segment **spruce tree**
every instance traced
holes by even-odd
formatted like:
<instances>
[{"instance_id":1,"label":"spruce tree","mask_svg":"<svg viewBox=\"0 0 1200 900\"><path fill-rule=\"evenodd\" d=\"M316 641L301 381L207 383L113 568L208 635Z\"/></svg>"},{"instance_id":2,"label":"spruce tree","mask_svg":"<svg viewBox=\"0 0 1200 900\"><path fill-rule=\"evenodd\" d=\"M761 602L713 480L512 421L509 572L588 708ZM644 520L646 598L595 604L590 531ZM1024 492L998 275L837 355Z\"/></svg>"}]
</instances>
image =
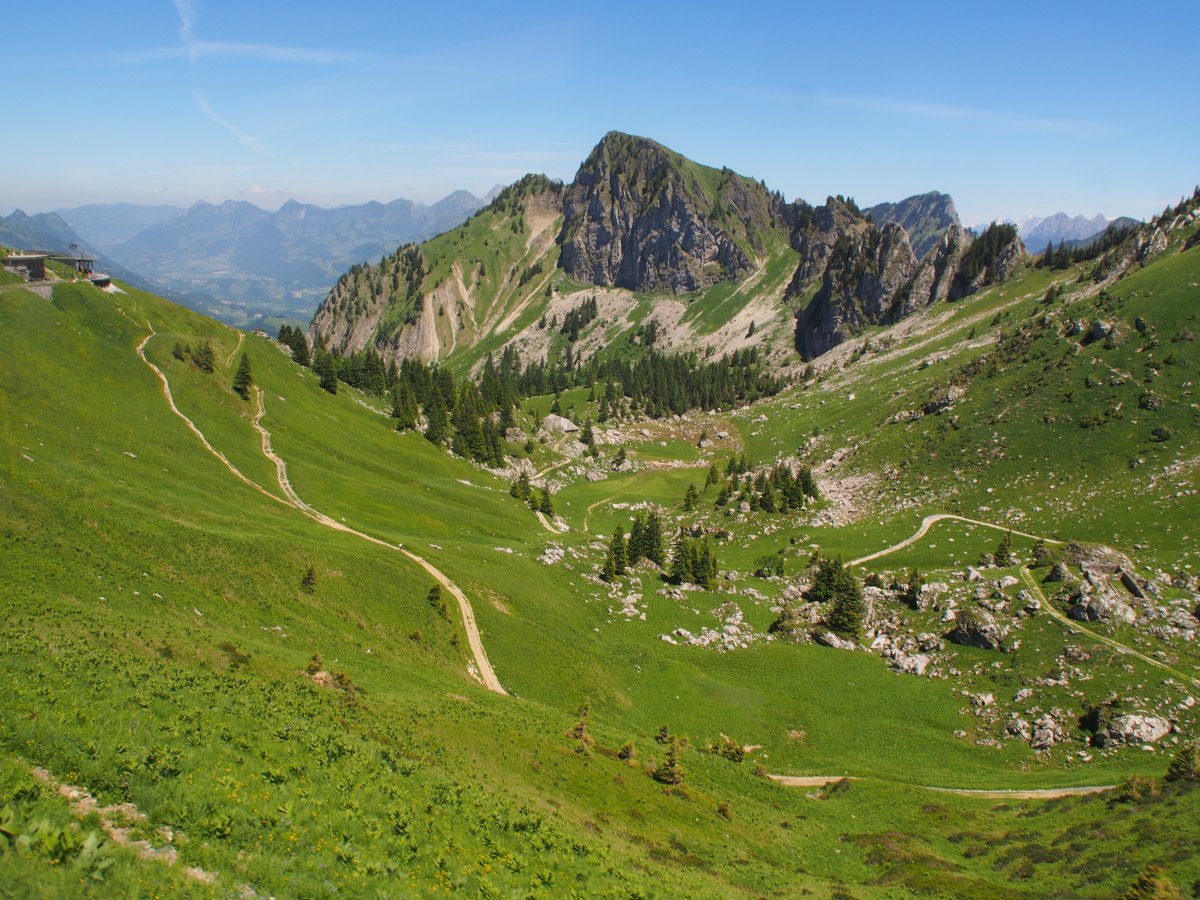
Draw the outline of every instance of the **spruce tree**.
<instances>
[{"instance_id":1,"label":"spruce tree","mask_svg":"<svg viewBox=\"0 0 1200 900\"><path fill-rule=\"evenodd\" d=\"M665 564L665 542L662 524L657 511L652 509L648 514L644 530L644 556L661 569Z\"/></svg>"},{"instance_id":2,"label":"spruce tree","mask_svg":"<svg viewBox=\"0 0 1200 900\"><path fill-rule=\"evenodd\" d=\"M313 369L319 377L319 384L321 388L332 394L337 394L337 376L335 360L331 354L323 350L318 349L313 360Z\"/></svg>"},{"instance_id":3,"label":"spruce tree","mask_svg":"<svg viewBox=\"0 0 1200 900\"><path fill-rule=\"evenodd\" d=\"M410 383L405 380L400 380L393 391L393 406L392 415L396 420L396 431L402 431L412 430L416 427L418 410L414 393Z\"/></svg>"},{"instance_id":4,"label":"spruce tree","mask_svg":"<svg viewBox=\"0 0 1200 900\"><path fill-rule=\"evenodd\" d=\"M432 390L425 409L427 424L425 432L425 438L432 443L439 446L444 443L448 430L448 418L445 403L441 392L437 390Z\"/></svg>"},{"instance_id":5,"label":"spruce tree","mask_svg":"<svg viewBox=\"0 0 1200 900\"><path fill-rule=\"evenodd\" d=\"M538 510L544 515L551 518L555 516L551 493L549 487L544 489L540 505Z\"/></svg>"},{"instance_id":6,"label":"spruce tree","mask_svg":"<svg viewBox=\"0 0 1200 900\"><path fill-rule=\"evenodd\" d=\"M617 576L624 576L629 559L629 553L623 528L619 523L614 529L609 548L609 552L613 558L615 571Z\"/></svg>"},{"instance_id":7,"label":"spruce tree","mask_svg":"<svg viewBox=\"0 0 1200 900\"><path fill-rule=\"evenodd\" d=\"M253 385L253 377L247 355L243 353L239 362L232 385L232 390L245 400L248 399L250 387Z\"/></svg>"}]
</instances>

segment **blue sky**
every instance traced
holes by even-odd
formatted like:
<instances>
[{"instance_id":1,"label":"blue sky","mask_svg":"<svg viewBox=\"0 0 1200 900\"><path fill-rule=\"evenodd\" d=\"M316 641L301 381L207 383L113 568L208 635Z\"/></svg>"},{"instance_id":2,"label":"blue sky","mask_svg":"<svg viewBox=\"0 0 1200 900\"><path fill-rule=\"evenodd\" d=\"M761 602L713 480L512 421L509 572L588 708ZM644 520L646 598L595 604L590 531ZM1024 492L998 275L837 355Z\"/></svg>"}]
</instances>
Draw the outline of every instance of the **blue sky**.
<instances>
[{"instance_id":1,"label":"blue sky","mask_svg":"<svg viewBox=\"0 0 1200 900\"><path fill-rule=\"evenodd\" d=\"M865 205L935 189L952 193L964 222L1056 212L1150 215L1200 182L1200 111L1195 73L1200 4L1010 3L555 3L241 2L222 0L110 0L99 3L27 4L6 14L22 19L4 38L5 97L37 110L35 122L10 102L0 153L0 211L35 212L92 202L189 203L242 198L271 209L289 197L324 205L407 198L430 202L459 187L479 193L533 170L569 180L591 147L612 128L652 137L701 162L730 167L786 194L819 203L830 193L850 194Z\"/></svg>"}]
</instances>

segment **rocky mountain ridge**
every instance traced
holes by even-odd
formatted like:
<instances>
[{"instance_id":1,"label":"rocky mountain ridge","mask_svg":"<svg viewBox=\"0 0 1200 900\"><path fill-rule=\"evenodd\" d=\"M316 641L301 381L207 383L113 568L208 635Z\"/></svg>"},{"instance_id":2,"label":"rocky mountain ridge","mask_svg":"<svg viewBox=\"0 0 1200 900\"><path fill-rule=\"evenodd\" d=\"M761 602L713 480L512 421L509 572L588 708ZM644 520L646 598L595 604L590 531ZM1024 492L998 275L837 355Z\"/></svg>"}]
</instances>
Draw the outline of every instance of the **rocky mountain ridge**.
<instances>
[{"instance_id":1,"label":"rocky mountain ridge","mask_svg":"<svg viewBox=\"0 0 1200 900\"><path fill-rule=\"evenodd\" d=\"M322 304L309 329L309 338L343 354L372 348L389 359L456 357L474 366L482 360L481 341L494 350L509 345L544 360L558 341L545 325L570 311L576 291L597 288L601 313L579 346L593 352L617 340L634 346L647 327L663 348L691 348L717 354L752 345L764 349L776 365L818 356L870 326L892 324L937 303L956 300L1014 276L1029 261L1025 246L1013 224L994 225L977 237L961 225L950 196L935 191L861 210L850 197L831 197L818 207L799 200L789 203L762 183L726 170L702 166L649 139L611 132L597 144L568 185L530 175L455 232L383 261L377 270L348 272Z\"/></svg>"},{"instance_id":2,"label":"rocky mountain ridge","mask_svg":"<svg viewBox=\"0 0 1200 900\"><path fill-rule=\"evenodd\" d=\"M754 257L765 252L767 231L785 226L787 216L781 196L768 192L765 186L725 169L702 167L650 140L612 132L599 143L580 168L564 195L561 268L576 281L641 291L666 290L677 294L699 290L722 280L738 280L754 268Z\"/></svg>"}]
</instances>

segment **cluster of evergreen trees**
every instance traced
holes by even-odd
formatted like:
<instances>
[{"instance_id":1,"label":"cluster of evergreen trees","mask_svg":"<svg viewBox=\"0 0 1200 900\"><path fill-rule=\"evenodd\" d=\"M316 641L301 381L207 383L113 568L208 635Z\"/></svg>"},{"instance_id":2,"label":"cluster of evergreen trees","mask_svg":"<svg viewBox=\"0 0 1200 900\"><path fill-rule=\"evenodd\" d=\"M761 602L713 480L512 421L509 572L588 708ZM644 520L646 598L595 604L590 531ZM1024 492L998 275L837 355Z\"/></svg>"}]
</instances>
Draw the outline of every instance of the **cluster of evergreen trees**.
<instances>
[{"instance_id":1,"label":"cluster of evergreen trees","mask_svg":"<svg viewBox=\"0 0 1200 900\"><path fill-rule=\"evenodd\" d=\"M825 626L835 634L843 638L856 641L860 638L865 612L865 603L860 582L842 563L840 559L831 559L816 553L810 561L810 567L815 569L813 582L803 595L805 601L827 604L828 610L823 617ZM799 626L796 620L794 609L786 607L769 629L773 632L784 632L795 631Z\"/></svg>"},{"instance_id":2,"label":"cluster of evergreen trees","mask_svg":"<svg viewBox=\"0 0 1200 900\"><path fill-rule=\"evenodd\" d=\"M731 458L726 469L726 479L715 502L716 509L722 508L735 499L739 502L748 502L752 511L786 514L803 508L809 499L819 499L820 493L810 468L801 466L794 472L790 466L780 463L771 469L752 474L744 454L737 458ZM710 469L709 483L715 483L714 471Z\"/></svg>"},{"instance_id":3,"label":"cluster of evergreen trees","mask_svg":"<svg viewBox=\"0 0 1200 900\"><path fill-rule=\"evenodd\" d=\"M548 487L543 490L540 499L531 484L528 475L523 471L510 487L510 495L528 505L531 510L542 513L547 516L553 517L555 513L551 492Z\"/></svg>"},{"instance_id":4,"label":"cluster of evergreen trees","mask_svg":"<svg viewBox=\"0 0 1200 900\"><path fill-rule=\"evenodd\" d=\"M1137 231L1136 225L1122 227L1112 223L1097 237L1083 244L1071 247L1065 246L1064 242L1060 241L1057 248L1050 242L1036 262L1036 267L1057 270L1065 269L1073 264L1096 259L1111 249L1121 244Z\"/></svg>"},{"instance_id":5,"label":"cluster of evergreen trees","mask_svg":"<svg viewBox=\"0 0 1200 900\"><path fill-rule=\"evenodd\" d=\"M598 304L593 294L581 304L567 312L559 329L560 333L566 336L568 341L572 343L577 341L582 330L598 317Z\"/></svg>"},{"instance_id":6,"label":"cluster of evergreen trees","mask_svg":"<svg viewBox=\"0 0 1200 900\"><path fill-rule=\"evenodd\" d=\"M651 349L635 360L594 356L585 364L578 365L569 346L555 361L534 361L508 379L514 394L523 397L559 393L572 387L605 385L604 398L610 406L618 398L629 398L632 411L642 410L651 417L683 413L695 408L722 409L744 404L777 393L783 386L783 382L764 373L757 347L741 350L714 362L701 362L696 354L667 354ZM506 368L503 357L498 371L504 372Z\"/></svg>"},{"instance_id":7,"label":"cluster of evergreen trees","mask_svg":"<svg viewBox=\"0 0 1200 900\"><path fill-rule=\"evenodd\" d=\"M181 361L188 359L200 370L210 374L214 372L215 364L214 352L209 341L205 340L196 347L176 341L172 349L172 356Z\"/></svg>"},{"instance_id":8,"label":"cluster of evergreen trees","mask_svg":"<svg viewBox=\"0 0 1200 900\"><path fill-rule=\"evenodd\" d=\"M993 222L971 245L963 255L959 270L956 276L956 283L964 288L973 282L979 274L989 267L1003 249L1017 239L1018 234L1017 227L1010 223L999 223Z\"/></svg>"},{"instance_id":9,"label":"cluster of evergreen trees","mask_svg":"<svg viewBox=\"0 0 1200 900\"><path fill-rule=\"evenodd\" d=\"M293 360L303 366L309 366L311 362L309 346L304 332L297 328L293 328L285 323L279 327L278 341L291 350Z\"/></svg>"},{"instance_id":10,"label":"cluster of evergreen trees","mask_svg":"<svg viewBox=\"0 0 1200 900\"><path fill-rule=\"evenodd\" d=\"M623 576L627 568L645 559L662 568L665 564L665 545L662 522L656 511L652 510L644 518L640 513L636 516L627 539L621 524L615 527L607 549L600 577L610 583Z\"/></svg>"},{"instance_id":11,"label":"cluster of evergreen trees","mask_svg":"<svg viewBox=\"0 0 1200 900\"><path fill-rule=\"evenodd\" d=\"M674 584L689 583L694 584L708 590L714 588L718 567L716 554L707 535L703 539L691 538L681 531L674 544L671 568L668 580Z\"/></svg>"}]
</instances>

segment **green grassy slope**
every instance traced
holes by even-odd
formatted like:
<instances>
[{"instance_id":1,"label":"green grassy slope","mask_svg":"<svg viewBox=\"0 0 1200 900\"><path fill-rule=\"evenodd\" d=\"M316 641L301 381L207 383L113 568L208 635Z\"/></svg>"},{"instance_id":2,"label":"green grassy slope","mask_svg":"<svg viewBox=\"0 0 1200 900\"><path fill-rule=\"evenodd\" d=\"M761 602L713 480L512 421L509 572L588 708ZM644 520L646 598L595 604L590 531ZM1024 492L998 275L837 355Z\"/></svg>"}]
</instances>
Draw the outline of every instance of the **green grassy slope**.
<instances>
[{"instance_id":1,"label":"green grassy slope","mask_svg":"<svg viewBox=\"0 0 1200 900\"><path fill-rule=\"evenodd\" d=\"M277 895L446 890L558 894L858 893L1109 894L1123 889L1148 862L1168 865L1181 885L1200 876L1172 847L1196 847L1196 797L1183 791L1146 803L1127 826L1101 828L1113 813L1104 798L1017 804L930 794L913 786L1051 786L1122 781L1129 773L1161 774L1163 756L1138 752L1101 756L1086 766L1036 757L1022 743L998 750L953 736L974 726L954 683L892 674L874 655L764 642L731 654L668 645L656 637L709 622L727 593L672 599L645 573L637 590L646 619L625 620L619 601L581 575L599 564L595 540L631 514L612 503L651 500L672 508L703 469L648 470L594 483L579 479L557 495L560 512L575 529L560 539L506 493L508 484L396 431L345 389L332 398L271 343L247 336L247 354L268 410L263 422L305 502L345 523L391 542L402 542L448 573L472 601L485 644L510 699L486 693L466 673L467 651L455 621L445 622L424 598L432 582L398 554L320 525L235 479L167 407L156 378L132 350L154 328L146 353L166 373L181 411L248 478L279 496L250 408L229 391L238 337L230 329L133 290L108 296L88 286L58 286L52 302L13 290L0 297L3 600L3 806L25 830L41 818L68 821L63 802L29 782L30 766L87 788L102 804L132 802L148 817L134 836L174 829L180 867L142 861L120 849L100 873L80 861L56 869L48 852L0 854L0 874L8 883L69 895L82 887L114 894L184 889L226 895L244 884ZM819 428L828 447L859 441L854 466L906 458L895 492L912 491L921 505L853 529L791 525L763 535L761 522L721 546L722 567L744 570L793 536L850 554L878 549L914 530L921 510L997 502L985 487L1011 486L1004 508L1023 505L1046 484L1019 476L1045 461L1044 437L1018 419L1008 451L1025 457L964 463L980 485L960 476L950 498L919 495L927 478L946 481L947 450L935 457L901 451L914 440L907 424L879 425L890 413L878 400L904 388L897 408L935 389L961 354L919 369L928 349L865 357L813 388L731 418L757 462L794 448ZM1152 318L1161 338L1184 326L1195 268L1187 254L1162 261L1113 291L1120 315ZM1028 653L993 673L988 652L962 650L960 665L988 672L971 683L1008 690L1049 667L1066 638L1050 620L1026 634ZM1045 287L1042 274L979 298L955 312L982 318L978 330L1011 328ZM908 555L885 562L948 569L947 539L969 560L998 535L946 522ZM652 737L660 724L691 738L684 791L666 792L641 769L664 752ZM868 776L818 800L755 776L754 769ZM1185 377L1164 364L1156 386L1168 399L1177 453L1194 455ZM1065 526L1047 511L1019 520L1031 528L1106 539L1117 504ZM992 411L1000 398L1018 396L1029 366L976 383L963 401ZM209 375L170 354L175 341L213 343L218 371ZM723 733L761 747L740 765L698 751ZM836 387L839 395L875 391L875 407L832 401L836 379L870 367L869 385ZM1098 479L1135 488L1127 459L1097 464ZM1054 849L1088 835L1085 874L1062 861ZM314 653L345 678L323 686L304 673ZM645 447L668 457L704 459L691 440ZM739 598L760 631L774 616L767 601ZM537 560L554 540L580 554L551 567ZM569 736L584 702L593 746ZM951 440L935 430L943 416L918 422L916 439ZM212 884L185 879L183 864L217 874ZM1142 522L1140 533L1161 536L1171 523ZM636 765L613 758L632 739ZM1161 676L1133 660L1133 679ZM316 590L299 589L310 564Z\"/></svg>"}]
</instances>

